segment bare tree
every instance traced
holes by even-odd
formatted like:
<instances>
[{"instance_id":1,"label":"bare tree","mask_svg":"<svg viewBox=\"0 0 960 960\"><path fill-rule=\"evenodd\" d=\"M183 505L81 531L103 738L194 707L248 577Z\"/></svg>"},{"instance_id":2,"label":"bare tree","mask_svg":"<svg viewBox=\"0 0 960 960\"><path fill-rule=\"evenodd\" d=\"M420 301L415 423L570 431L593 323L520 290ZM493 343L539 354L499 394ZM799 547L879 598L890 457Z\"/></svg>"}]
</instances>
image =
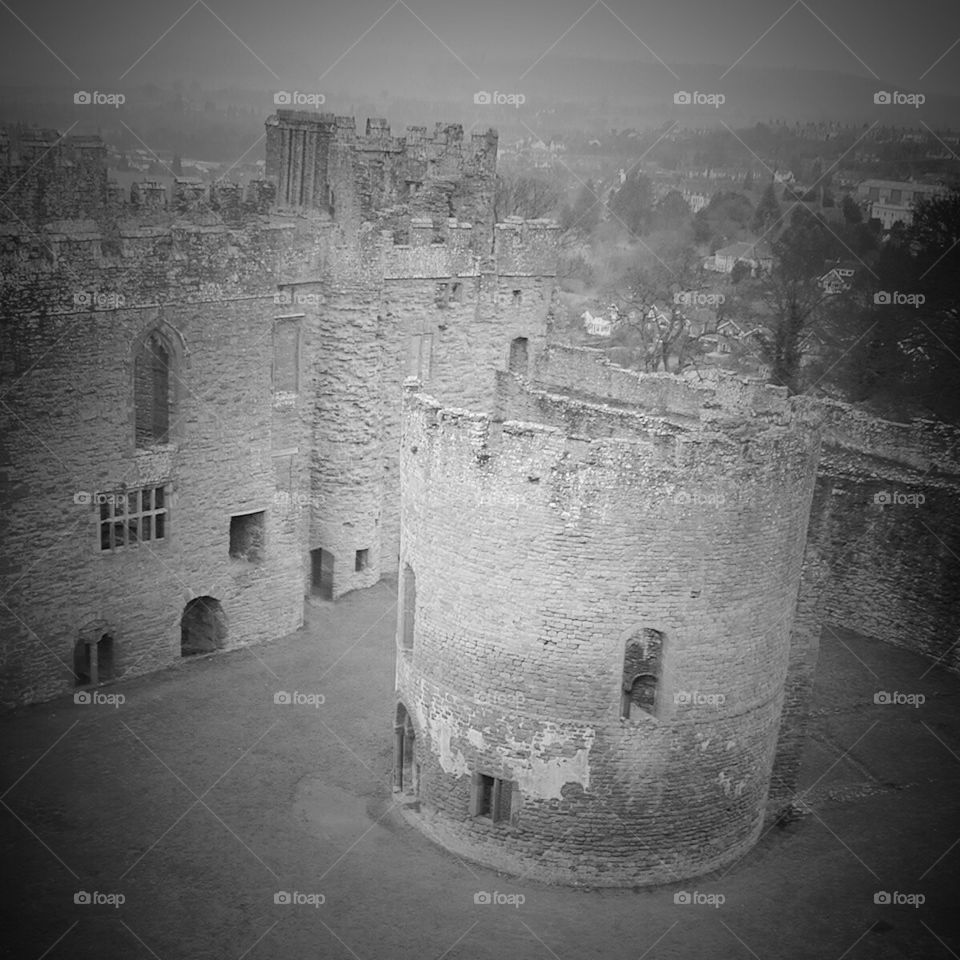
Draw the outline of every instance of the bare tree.
<instances>
[{"instance_id":1,"label":"bare tree","mask_svg":"<svg viewBox=\"0 0 960 960\"><path fill-rule=\"evenodd\" d=\"M530 219L542 218L554 213L558 210L562 196L561 188L554 180L541 176L505 173L497 176L495 200L495 211L496 219L501 221L508 216L519 216Z\"/></svg>"},{"instance_id":2,"label":"bare tree","mask_svg":"<svg viewBox=\"0 0 960 960\"><path fill-rule=\"evenodd\" d=\"M695 332L688 315L691 306L690 295L702 289L705 283L701 258L689 237L683 232L659 237L655 247L650 246L645 257L630 270L611 293L611 297L622 313L637 317L629 327L633 330L638 362L647 370L682 370L690 360L692 348L699 334Z\"/></svg>"}]
</instances>

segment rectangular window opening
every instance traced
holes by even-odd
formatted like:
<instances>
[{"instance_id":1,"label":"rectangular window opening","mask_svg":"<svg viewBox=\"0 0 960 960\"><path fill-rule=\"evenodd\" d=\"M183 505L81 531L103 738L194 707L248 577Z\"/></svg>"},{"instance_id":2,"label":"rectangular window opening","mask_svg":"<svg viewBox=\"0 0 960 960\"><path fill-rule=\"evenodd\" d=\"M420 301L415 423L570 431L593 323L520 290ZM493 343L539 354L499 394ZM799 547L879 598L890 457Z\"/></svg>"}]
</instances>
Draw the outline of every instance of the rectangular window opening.
<instances>
[{"instance_id":1,"label":"rectangular window opening","mask_svg":"<svg viewBox=\"0 0 960 960\"><path fill-rule=\"evenodd\" d=\"M355 554L355 571L360 572L368 568L368 556L369 552L368 549L358 549Z\"/></svg>"},{"instance_id":2,"label":"rectangular window opening","mask_svg":"<svg viewBox=\"0 0 960 960\"><path fill-rule=\"evenodd\" d=\"M471 816L487 818L494 822L506 821L510 819L511 805L512 785L510 781L479 773L474 775L471 786Z\"/></svg>"},{"instance_id":3,"label":"rectangular window opening","mask_svg":"<svg viewBox=\"0 0 960 960\"><path fill-rule=\"evenodd\" d=\"M243 560L252 563L261 563L264 558L264 526L265 512L261 511L247 514L231 516L230 521L230 535L229 554L231 558Z\"/></svg>"}]
</instances>

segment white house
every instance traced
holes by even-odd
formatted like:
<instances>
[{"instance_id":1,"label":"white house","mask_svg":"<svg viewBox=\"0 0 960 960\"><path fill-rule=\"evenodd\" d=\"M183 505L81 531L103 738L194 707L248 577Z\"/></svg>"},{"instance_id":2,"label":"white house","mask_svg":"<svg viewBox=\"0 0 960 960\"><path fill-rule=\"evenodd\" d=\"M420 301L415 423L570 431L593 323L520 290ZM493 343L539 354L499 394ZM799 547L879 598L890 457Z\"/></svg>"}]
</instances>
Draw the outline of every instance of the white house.
<instances>
[{"instance_id":1,"label":"white house","mask_svg":"<svg viewBox=\"0 0 960 960\"><path fill-rule=\"evenodd\" d=\"M605 337L609 337L612 333L613 329L613 325L612 321L600 315L596 316L592 315L588 309L580 316L587 333L594 336Z\"/></svg>"},{"instance_id":2,"label":"white house","mask_svg":"<svg viewBox=\"0 0 960 960\"><path fill-rule=\"evenodd\" d=\"M913 181L899 181L876 179L867 179L860 182L857 187L857 197L861 204L866 207L870 218L879 220L885 230L889 230L897 221L908 227L912 221L913 209L917 202L923 198L942 196L948 191L942 184Z\"/></svg>"},{"instance_id":3,"label":"white house","mask_svg":"<svg viewBox=\"0 0 960 960\"><path fill-rule=\"evenodd\" d=\"M718 249L712 257L707 257L704 262L704 268L718 272L731 273L737 261L742 261L748 264L754 272L758 267L767 272L772 266L772 253L768 244L762 241L755 243L739 241Z\"/></svg>"}]
</instances>

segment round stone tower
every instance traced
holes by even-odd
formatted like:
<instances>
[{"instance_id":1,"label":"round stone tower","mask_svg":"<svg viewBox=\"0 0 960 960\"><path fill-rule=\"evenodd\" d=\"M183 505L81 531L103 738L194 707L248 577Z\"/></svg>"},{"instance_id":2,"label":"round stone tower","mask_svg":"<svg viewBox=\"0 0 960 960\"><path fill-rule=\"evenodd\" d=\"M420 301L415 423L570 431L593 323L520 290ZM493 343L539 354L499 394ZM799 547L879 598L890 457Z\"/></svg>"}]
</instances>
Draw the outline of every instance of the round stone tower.
<instances>
[{"instance_id":1,"label":"round stone tower","mask_svg":"<svg viewBox=\"0 0 960 960\"><path fill-rule=\"evenodd\" d=\"M460 855L532 878L570 883L625 885L671 882L713 870L738 858L755 842L762 826L777 744L806 532L820 439L802 404L767 392L757 410L700 410L698 389L675 378L650 377L651 409L591 403L539 392L505 374L513 420L446 409L409 386L405 397L401 459L402 515L398 641L395 788L408 796L408 814L429 836Z\"/></svg>"}]
</instances>

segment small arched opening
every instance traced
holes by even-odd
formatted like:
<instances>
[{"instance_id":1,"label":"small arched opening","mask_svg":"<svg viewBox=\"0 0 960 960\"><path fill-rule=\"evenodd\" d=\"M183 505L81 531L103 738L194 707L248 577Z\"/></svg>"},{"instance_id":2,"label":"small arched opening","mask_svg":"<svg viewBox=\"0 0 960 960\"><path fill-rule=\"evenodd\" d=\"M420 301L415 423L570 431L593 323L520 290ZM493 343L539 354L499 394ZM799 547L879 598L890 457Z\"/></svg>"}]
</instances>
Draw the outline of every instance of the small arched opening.
<instances>
[{"instance_id":1,"label":"small arched opening","mask_svg":"<svg viewBox=\"0 0 960 960\"><path fill-rule=\"evenodd\" d=\"M628 719L638 711L643 711L652 716L657 716L659 687L661 675L664 634L660 631L649 628L641 628L628 634L625 643L621 690L621 718Z\"/></svg>"},{"instance_id":2,"label":"small arched opening","mask_svg":"<svg viewBox=\"0 0 960 960\"><path fill-rule=\"evenodd\" d=\"M74 682L76 686L96 685L113 679L115 675L115 648L113 634L105 629L106 624L97 622L82 629L73 649L73 666Z\"/></svg>"},{"instance_id":3,"label":"small arched opening","mask_svg":"<svg viewBox=\"0 0 960 960\"><path fill-rule=\"evenodd\" d=\"M225 646L227 635L227 619L219 601L209 596L202 596L189 601L185 606L181 619L181 656L187 656L212 652Z\"/></svg>"}]
</instances>

